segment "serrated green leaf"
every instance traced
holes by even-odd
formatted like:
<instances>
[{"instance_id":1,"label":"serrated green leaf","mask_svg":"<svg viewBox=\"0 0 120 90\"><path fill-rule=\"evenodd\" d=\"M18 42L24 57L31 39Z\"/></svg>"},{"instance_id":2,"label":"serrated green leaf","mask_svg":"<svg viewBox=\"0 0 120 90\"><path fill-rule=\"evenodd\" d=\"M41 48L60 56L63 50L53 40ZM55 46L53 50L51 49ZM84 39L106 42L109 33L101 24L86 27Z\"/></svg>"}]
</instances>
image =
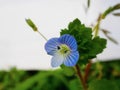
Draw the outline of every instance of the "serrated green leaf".
<instances>
[{"instance_id":1,"label":"serrated green leaf","mask_svg":"<svg viewBox=\"0 0 120 90\"><path fill-rule=\"evenodd\" d=\"M69 33L68 29L62 29L60 33L60 35L69 34Z\"/></svg>"},{"instance_id":2,"label":"serrated green leaf","mask_svg":"<svg viewBox=\"0 0 120 90\"><path fill-rule=\"evenodd\" d=\"M36 26L31 19L26 19L26 23L34 30L32 31L38 31Z\"/></svg>"},{"instance_id":3,"label":"serrated green leaf","mask_svg":"<svg viewBox=\"0 0 120 90\"><path fill-rule=\"evenodd\" d=\"M69 23L68 28L70 30L76 29L80 27L81 25L81 23L79 19L75 19L74 21Z\"/></svg>"},{"instance_id":4,"label":"serrated green leaf","mask_svg":"<svg viewBox=\"0 0 120 90\"><path fill-rule=\"evenodd\" d=\"M62 29L60 33L61 35L65 34L69 34L75 37L76 40L78 45L78 50L80 54L79 63L85 64L89 61L88 60L93 58L97 56L96 55L102 52L106 45L106 40L99 37L97 37L93 39L92 38L92 29L88 27L84 27L86 26L83 24L82 25L79 19L75 19L74 21L69 23L68 28L69 29Z\"/></svg>"},{"instance_id":5,"label":"serrated green leaf","mask_svg":"<svg viewBox=\"0 0 120 90\"><path fill-rule=\"evenodd\" d=\"M119 88L116 84L116 83L111 80L95 80L91 82L89 86L89 90L119 90Z\"/></svg>"},{"instance_id":6,"label":"serrated green leaf","mask_svg":"<svg viewBox=\"0 0 120 90\"><path fill-rule=\"evenodd\" d=\"M105 47L106 49L106 43L107 43L106 39L102 38L101 38L97 36L98 37L95 37L88 45L89 50L88 48L89 52L88 51L89 57L91 57L91 58L96 56L98 54L102 52Z\"/></svg>"},{"instance_id":7,"label":"serrated green leaf","mask_svg":"<svg viewBox=\"0 0 120 90\"><path fill-rule=\"evenodd\" d=\"M116 10L120 9L120 3L119 3L115 5L111 7L109 7L102 15L103 20L107 15Z\"/></svg>"}]
</instances>

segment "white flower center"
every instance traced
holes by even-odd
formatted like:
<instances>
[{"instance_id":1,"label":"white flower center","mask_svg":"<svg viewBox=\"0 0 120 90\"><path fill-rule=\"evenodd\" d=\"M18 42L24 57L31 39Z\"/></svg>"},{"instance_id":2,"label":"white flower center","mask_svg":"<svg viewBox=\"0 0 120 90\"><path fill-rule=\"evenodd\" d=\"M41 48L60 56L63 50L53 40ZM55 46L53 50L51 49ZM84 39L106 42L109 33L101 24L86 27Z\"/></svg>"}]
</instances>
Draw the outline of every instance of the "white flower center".
<instances>
[{"instance_id":1,"label":"white flower center","mask_svg":"<svg viewBox=\"0 0 120 90\"><path fill-rule=\"evenodd\" d=\"M61 45L57 47L59 53L66 56L66 55L70 54L70 50L71 51L69 47L65 44L61 44Z\"/></svg>"}]
</instances>

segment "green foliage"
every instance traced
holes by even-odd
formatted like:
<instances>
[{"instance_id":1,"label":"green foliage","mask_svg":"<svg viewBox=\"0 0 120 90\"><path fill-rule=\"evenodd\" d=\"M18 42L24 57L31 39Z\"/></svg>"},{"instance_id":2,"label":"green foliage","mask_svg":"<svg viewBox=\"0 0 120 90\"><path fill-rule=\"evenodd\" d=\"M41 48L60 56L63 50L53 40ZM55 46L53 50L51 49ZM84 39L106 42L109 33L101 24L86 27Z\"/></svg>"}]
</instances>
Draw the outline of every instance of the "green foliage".
<instances>
[{"instance_id":1,"label":"green foliage","mask_svg":"<svg viewBox=\"0 0 120 90\"><path fill-rule=\"evenodd\" d=\"M4 71L0 72L0 82L2 82L4 83L0 84L0 90L13 90L12 86L13 87L15 87L17 83L22 82L20 81L24 81L24 80L27 76L26 72L25 71L17 70L15 69L17 68L12 68L11 71L7 72L8 71Z\"/></svg>"},{"instance_id":2,"label":"green foliage","mask_svg":"<svg viewBox=\"0 0 120 90\"><path fill-rule=\"evenodd\" d=\"M80 54L79 64L80 62L80 64L84 64L88 63L88 59L89 60L96 57L97 55L97 54L101 53L106 46L106 40L102 38L98 37L93 38L92 33L92 29L88 27L85 27L85 25L80 23L79 19L75 19L74 21L69 23L68 28L69 29L65 29L61 30L60 34L62 35L65 34L69 34L74 36L77 41L78 46L78 50Z\"/></svg>"},{"instance_id":3,"label":"green foliage","mask_svg":"<svg viewBox=\"0 0 120 90\"><path fill-rule=\"evenodd\" d=\"M9 71L0 71L0 90L51 90L83 90L82 87L81 83L78 78L76 78L75 74L73 75L66 75L62 69L58 69L53 71L47 70L49 71L28 71L18 70L15 68L13 68ZM88 90L120 90L120 67L119 69L120 64L120 60L118 59L119 60L114 60L103 62L97 63L93 63L91 69L91 73L89 77L88 84Z\"/></svg>"},{"instance_id":4,"label":"green foliage","mask_svg":"<svg viewBox=\"0 0 120 90\"><path fill-rule=\"evenodd\" d=\"M66 78L63 77L63 75L60 75L61 71L57 72L59 71L51 71L49 72L41 72L32 77L30 77L30 78L25 80L25 81L20 84L18 84L15 88L15 90L50 90L48 89L55 90L61 90L63 87L64 89L65 90L69 87L67 87L67 83L66 80L67 82Z\"/></svg>"},{"instance_id":5,"label":"green foliage","mask_svg":"<svg viewBox=\"0 0 120 90\"><path fill-rule=\"evenodd\" d=\"M75 80L71 80L69 86L69 90L82 90L82 86L79 80L80 79L73 79Z\"/></svg>"},{"instance_id":6,"label":"green foliage","mask_svg":"<svg viewBox=\"0 0 120 90\"><path fill-rule=\"evenodd\" d=\"M88 49L89 53L88 51L89 57L93 58L96 57L97 54L101 53L106 46L106 40L97 36L98 37L96 37L92 40L91 40L90 44L89 42L87 46L88 48Z\"/></svg>"},{"instance_id":7,"label":"green foliage","mask_svg":"<svg viewBox=\"0 0 120 90\"><path fill-rule=\"evenodd\" d=\"M67 76L73 76L75 73L75 69L72 67L67 67L63 64L62 63L61 67L63 71L63 73Z\"/></svg>"},{"instance_id":8,"label":"green foliage","mask_svg":"<svg viewBox=\"0 0 120 90\"><path fill-rule=\"evenodd\" d=\"M115 5L111 7L110 7L103 13L102 18L104 19L107 15L116 10L120 9L120 3L119 3Z\"/></svg>"},{"instance_id":9,"label":"green foliage","mask_svg":"<svg viewBox=\"0 0 120 90\"><path fill-rule=\"evenodd\" d=\"M89 89L87 90L120 90L120 67L119 69L120 63L120 59L116 59L118 60L110 60L102 62L99 62L92 64L90 77L89 78Z\"/></svg>"},{"instance_id":10,"label":"green foliage","mask_svg":"<svg viewBox=\"0 0 120 90\"><path fill-rule=\"evenodd\" d=\"M89 90L119 90L119 88L114 81L110 80L106 80L102 79L104 80L96 80L91 82L89 86Z\"/></svg>"},{"instance_id":11,"label":"green foliage","mask_svg":"<svg viewBox=\"0 0 120 90\"><path fill-rule=\"evenodd\" d=\"M26 19L26 23L34 30L32 31L38 31L36 26L31 19Z\"/></svg>"},{"instance_id":12,"label":"green foliage","mask_svg":"<svg viewBox=\"0 0 120 90\"><path fill-rule=\"evenodd\" d=\"M111 61L102 62L100 63L101 67L101 72L106 72L104 73L106 74L102 73L102 77L100 78L105 78L109 79L112 78L116 78L120 76L120 66L119 68L120 64L120 61L118 60L114 60L116 61L113 61L109 62ZM99 71L100 71L100 70L99 69Z\"/></svg>"},{"instance_id":13,"label":"green foliage","mask_svg":"<svg viewBox=\"0 0 120 90\"><path fill-rule=\"evenodd\" d=\"M106 16L107 16L114 11L120 9L120 3L119 3L115 5L111 7L110 7L107 9L101 14L99 16L97 20L97 22L93 29L94 34L95 32L95 36L97 36L99 31L99 30L103 30L102 31L109 40L116 44L118 44L118 42L108 34L107 30L103 29L101 29L100 25L102 20L106 18ZM119 11L118 13L113 13L114 16L120 16L120 15Z\"/></svg>"}]
</instances>

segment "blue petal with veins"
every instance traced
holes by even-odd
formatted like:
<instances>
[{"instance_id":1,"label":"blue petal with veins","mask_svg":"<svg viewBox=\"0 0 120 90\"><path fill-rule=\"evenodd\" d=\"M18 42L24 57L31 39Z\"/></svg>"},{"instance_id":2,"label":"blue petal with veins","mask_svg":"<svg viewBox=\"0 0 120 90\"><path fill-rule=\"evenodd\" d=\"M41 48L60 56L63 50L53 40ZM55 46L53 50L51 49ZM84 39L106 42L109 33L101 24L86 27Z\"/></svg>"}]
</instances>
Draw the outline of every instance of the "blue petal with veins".
<instances>
[{"instance_id":1,"label":"blue petal with veins","mask_svg":"<svg viewBox=\"0 0 120 90\"><path fill-rule=\"evenodd\" d=\"M66 34L62 35L60 38L53 38L47 41L47 43L45 45L45 49L48 54L53 56L51 62L51 66L54 67L61 66L59 65L63 64L67 66L74 66L76 65L79 58L79 52L77 50L77 43L74 37L68 34Z\"/></svg>"}]
</instances>

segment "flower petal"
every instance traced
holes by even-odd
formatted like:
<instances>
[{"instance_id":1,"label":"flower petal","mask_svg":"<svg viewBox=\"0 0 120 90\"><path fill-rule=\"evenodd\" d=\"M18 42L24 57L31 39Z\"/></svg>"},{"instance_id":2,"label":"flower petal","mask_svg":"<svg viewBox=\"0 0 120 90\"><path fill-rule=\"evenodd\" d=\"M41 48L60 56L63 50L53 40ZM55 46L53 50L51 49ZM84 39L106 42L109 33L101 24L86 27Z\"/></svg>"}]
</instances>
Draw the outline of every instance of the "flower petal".
<instances>
[{"instance_id":1,"label":"flower petal","mask_svg":"<svg viewBox=\"0 0 120 90\"><path fill-rule=\"evenodd\" d=\"M65 34L63 35L58 39L60 43L61 42L63 44L65 44L69 46L71 50L74 50L72 51L77 50L77 43L74 37L68 34Z\"/></svg>"},{"instance_id":2,"label":"flower petal","mask_svg":"<svg viewBox=\"0 0 120 90\"><path fill-rule=\"evenodd\" d=\"M54 55L57 50L57 46L61 45L60 44L58 41L58 38L53 38L49 40L48 40L46 44L45 43L45 48L46 52L50 55Z\"/></svg>"},{"instance_id":3,"label":"flower petal","mask_svg":"<svg viewBox=\"0 0 120 90\"><path fill-rule=\"evenodd\" d=\"M61 65L63 63L64 59L64 57L62 55L56 54L52 57L51 65L52 67L56 67Z\"/></svg>"},{"instance_id":4,"label":"flower petal","mask_svg":"<svg viewBox=\"0 0 120 90\"><path fill-rule=\"evenodd\" d=\"M67 56L65 61L64 62L65 65L68 66L75 66L79 58L79 54L78 51L75 51L71 52L71 54Z\"/></svg>"}]
</instances>

